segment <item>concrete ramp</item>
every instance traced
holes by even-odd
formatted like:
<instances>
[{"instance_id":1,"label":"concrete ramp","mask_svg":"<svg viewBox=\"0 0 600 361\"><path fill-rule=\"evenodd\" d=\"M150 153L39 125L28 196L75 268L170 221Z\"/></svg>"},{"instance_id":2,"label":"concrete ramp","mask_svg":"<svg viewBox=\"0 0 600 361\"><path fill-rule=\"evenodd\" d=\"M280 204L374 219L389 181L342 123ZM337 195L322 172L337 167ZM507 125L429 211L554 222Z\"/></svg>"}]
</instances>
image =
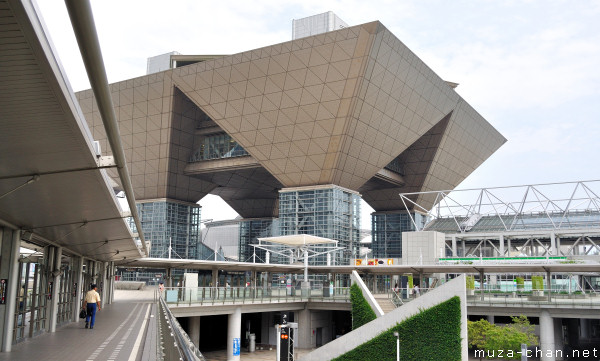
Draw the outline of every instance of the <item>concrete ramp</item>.
<instances>
[{"instance_id":1,"label":"concrete ramp","mask_svg":"<svg viewBox=\"0 0 600 361\"><path fill-rule=\"evenodd\" d=\"M460 297L461 315L461 351L463 360L468 360L467 329L467 319L466 304L467 306L465 276L463 275L447 283L400 307L321 347L311 352L300 359L300 361L315 361L330 360L345 354L350 351L400 323L423 310L425 310L440 304L456 296Z\"/></svg>"}]
</instances>

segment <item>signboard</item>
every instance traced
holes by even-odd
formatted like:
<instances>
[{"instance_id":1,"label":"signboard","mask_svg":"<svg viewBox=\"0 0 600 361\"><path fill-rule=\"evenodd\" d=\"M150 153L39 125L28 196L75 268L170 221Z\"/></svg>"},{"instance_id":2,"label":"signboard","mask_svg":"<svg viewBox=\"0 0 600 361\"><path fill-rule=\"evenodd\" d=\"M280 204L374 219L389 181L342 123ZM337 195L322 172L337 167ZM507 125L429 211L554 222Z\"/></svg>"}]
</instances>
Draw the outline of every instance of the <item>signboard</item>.
<instances>
[{"instance_id":1,"label":"signboard","mask_svg":"<svg viewBox=\"0 0 600 361\"><path fill-rule=\"evenodd\" d=\"M240 356L240 338L234 338L233 341L233 356Z\"/></svg>"},{"instance_id":2,"label":"signboard","mask_svg":"<svg viewBox=\"0 0 600 361\"><path fill-rule=\"evenodd\" d=\"M376 266L383 265L381 266L388 265L393 265L394 263L393 259L391 258L387 258L389 259L369 259L365 260L361 259L355 259L355 266L367 265L372 266Z\"/></svg>"},{"instance_id":3,"label":"signboard","mask_svg":"<svg viewBox=\"0 0 600 361\"><path fill-rule=\"evenodd\" d=\"M0 279L0 304L6 304L7 290L8 283L8 279Z\"/></svg>"}]
</instances>

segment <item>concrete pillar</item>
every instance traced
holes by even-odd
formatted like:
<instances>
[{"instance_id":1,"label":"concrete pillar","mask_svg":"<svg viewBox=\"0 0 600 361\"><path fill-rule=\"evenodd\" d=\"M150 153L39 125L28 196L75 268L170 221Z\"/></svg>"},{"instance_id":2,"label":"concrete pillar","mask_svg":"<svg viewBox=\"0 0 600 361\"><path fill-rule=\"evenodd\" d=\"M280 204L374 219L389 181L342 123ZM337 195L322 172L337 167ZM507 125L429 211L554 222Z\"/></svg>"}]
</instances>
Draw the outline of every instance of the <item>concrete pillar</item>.
<instances>
[{"instance_id":1,"label":"concrete pillar","mask_svg":"<svg viewBox=\"0 0 600 361\"><path fill-rule=\"evenodd\" d=\"M300 348L308 349L312 348L312 342L311 338L312 334L311 323L311 311L306 308L297 312L298 316L298 324L297 347Z\"/></svg>"},{"instance_id":2,"label":"concrete pillar","mask_svg":"<svg viewBox=\"0 0 600 361\"><path fill-rule=\"evenodd\" d=\"M74 257L73 259L74 265L73 263L74 275L74 280L73 280L76 284L75 289L74 287L75 297L73 311L72 321L76 323L79 319L79 311L82 305L82 298L83 276L83 263L84 261L82 257Z\"/></svg>"},{"instance_id":3,"label":"concrete pillar","mask_svg":"<svg viewBox=\"0 0 600 361\"><path fill-rule=\"evenodd\" d=\"M237 341L238 345L241 345L241 308L237 307L232 314L228 315L227 343L227 361L240 361L240 355L234 356L233 353L234 349L233 347L235 338Z\"/></svg>"},{"instance_id":4,"label":"concrete pillar","mask_svg":"<svg viewBox=\"0 0 600 361\"><path fill-rule=\"evenodd\" d=\"M555 361L555 340L554 329L555 331L554 321L547 310L541 310L539 319L540 333L540 347L542 354L541 361Z\"/></svg>"},{"instance_id":5,"label":"concrete pillar","mask_svg":"<svg viewBox=\"0 0 600 361\"><path fill-rule=\"evenodd\" d=\"M495 316L493 315L489 315L488 314L487 319L490 324L495 324Z\"/></svg>"},{"instance_id":6,"label":"concrete pillar","mask_svg":"<svg viewBox=\"0 0 600 361\"><path fill-rule=\"evenodd\" d=\"M546 286L548 294L547 297L548 297L548 301L551 301L551 289L552 291L551 284L551 273L548 271L546 275L546 281L547 285Z\"/></svg>"},{"instance_id":7,"label":"concrete pillar","mask_svg":"<svg viewBox=\"0 0 600 361\"><path fill-rule=\"evenodd\" d=\"M213 269L212 272L212 277L211 279L212 287L217 287L218 285L218 271L217 269Z\"/></svg>"},{"instance_id":8,"label":"concrete pillar","mask_svg":"<svg viewBox=\"0 0 600 361\"><path fill-rule=\"evenodd\" d=\"M504 257L505 253L505 246L504 235L500 235L499 238L499 247L500 257Z\"/></svg>"},{"instance_id":9,"label":"concrete pillar","mask_svg":"<svg viewBox=\"0 0 600 361\"><path fill-rule=\"evenodd\" d=\"M200 332L200 327L201 317L199 316L192 316L194 317L189 317L189 335L190 339L195 346L199 348Z\"/></svg>"},{"instance_id":10,"label":"concrete pillar","mask_svg":"<svg viewBox=\"0 0 600 361\"><path fill-rule=\"evenodd\" d=\"M172 270L171 268L167 268L166 271L166 287L173 287L172 276Z\"/></svg>"},{"instance_id":11,"label":"concrete pillar","mask_svg":"<svg viewBox=\"0 0 600 361\"><path fill-rule=\"evenodd\" d=\"M481 301L485 300L484 299L484 275L483 271L481 271L479 272L480 278L479 277L480 285Z\"/></svg>"},{"instance_id":12,"label":"concrete pillar","mask_svg":"<svg viewBox=\"0 0 600 361\"><path fill-rule=\"evenodd\" d=\"M510 257L511 255L511 240L509 237L507 240L507 249L508 247L507 257Z\"/></svg>"},{"instance_id":13,"label":"concrete pillar","mask_svg":"<svg viewBox=\"0 0 600 361\"><path fill-rule=\"evenodd\" d=\"M99 280L100 284L99 287L101 287L101 298L100 307L103 308L105 307L107 297L109 297L108 285L107 278L107 262L99 262L100 269L99 276Z\"/></svg>"},{"instance_id":14,"label":"concrete pillar","mask_svg":"<svg viewBox=\"0 0 600 361\"><path fill-rule=\"evenodd\" d=\"M54 255L54 259L52 271L52 280L53 284L51 296L50 309L49 332L54 332L56 331L58 312L58 304L60 287L61 277L61 269L62 247L55 247Z\"/></svg>"},{"instance_id":15,"label":"concrete pillar","mask_svg":"<svg viewBox=\"0 0 600 361\"><path fill-rule=\"evenodd\" d=\"M114 262L111 261L109 264L110 274L109 272L110 280L110 297L109 302L111 305L114 301L115 280L115 275L114 273L115 269Z\"/></svg>"},{"instance_id":16,"label":"concrete pillar","mask_svg":"<svg viewBox=\"0 0 600 361\"><path fill-rule=\"evenodd\" d=\"M457 244L456 235L455 237L453 234L451 243L452 247L452 257L457 257Z\"/></svg>"},{"instance_id":17,"label":"concrete pillar","mask_svg":"<svg viewBox=\"0 0 600 361\"><path fill-rule=\"evenodd\" d=\"M462 257L466 257L466 243L465 239L463 239L461 240L462 246Z\"/></svg>"},{"instance_id":18,"label":"concrete pillar","mask_svg":"<svg viewBox=\"0 0 600 361\"><path fill-rule=\"evenodd\" d=\"M558 255L556 244L556 237L554 232L551 232L550 235L550 249L551 255L555 255L554 256Z\"/></svg>"},{"instance_id":19,"label":"concrete pillar","mask_svg":"<svg viewBox=\"0 0 600 361\"><path fill-rule=\"evenodd\" d=\"M590 337L590 332L589 334L590 326L590 321L587 319L583 319L583 318L579 320L580 324L580 338L583 340L589 339Z\"/></svg>"},{"instance_id":20,"label":"concrete pillar","mask_svg":"<svg viewBox=\"0 0 600 361\"><path fill-rule=\"evenodd\" d=\"M12 343L14 323L15 319L14 315L16 310L17 295L19 291L17 288L18 278L18 258L19 258L21 230L11 230L7 228L0 228L0 241L1 245L0 262L0 278L9 280L7 282L6 304L0 306L0 333L2 336L2 352L10 352L12 348Z\"/></svg>"},{"instance_id":21,"label":"concrete pillar","mask_svg":"<svg viewBox=\"0 0 600 361\"><path fill-rule=\"evenodd\" d=\"M564 348L564 341L562 323L562 319L558 318L554 318L554 326L555 346L556 350L563 350ZM563 360L565 358L559 356L555 359L559 360Z\"/></svg>"}]
</instances>

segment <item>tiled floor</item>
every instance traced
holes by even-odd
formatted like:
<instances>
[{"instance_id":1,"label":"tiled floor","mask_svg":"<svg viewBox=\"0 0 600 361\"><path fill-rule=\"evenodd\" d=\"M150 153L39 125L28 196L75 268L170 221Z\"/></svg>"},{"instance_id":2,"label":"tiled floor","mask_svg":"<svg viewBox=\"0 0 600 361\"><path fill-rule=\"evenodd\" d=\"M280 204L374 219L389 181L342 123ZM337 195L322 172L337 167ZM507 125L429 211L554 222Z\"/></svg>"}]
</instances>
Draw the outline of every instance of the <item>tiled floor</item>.
<instances>
[{"instance_id":1,"label":"tiled floor","mask_svg":"<svg viewBox=\"0 0 600 361\"><path fill-rule=\"evenodd\" d=\"M115 296L115 302L97 313L96 322L93 330L84 328L84 321L70 323L57 329L56 333L46 333L32 339L28 339L14 346L12 352L6 353L0 353L0 360L54 360L58 361L79 360L129 360L142 328L143 319L151 319L150 308L154 293L153 288L145 291L116 291ZM135 361L137 353L132 357ZM141 348L138 353L141 355Z\"/></svg>"},{"instance_id":2,"label":"tiled floor","mask_svg":"<svg viewBox=\"0 0 600 361\"><path fill-rule=\"evenodd\" d=\"M133 361L141 359L142 349L134 353L134 346L143 329L142 324L144 320L153 320L150 306L154 299L154 288L149 288L143 291L116 291L114 303L105 307L97 313L96 323L93 330L85 329L83 321L68 324L57 329L56 333L46 333L13 346L12 352L6 353L0 353L0 360L28 361L35 360L45 361L96 360ZM276 350L257 350L252 353L241 351L241 361L271 361L276 359ZM226 350L202 353L208 361L226 360ZM311 350L297 350L296 355L300 356Z\"/></svg>"}]
</instances>

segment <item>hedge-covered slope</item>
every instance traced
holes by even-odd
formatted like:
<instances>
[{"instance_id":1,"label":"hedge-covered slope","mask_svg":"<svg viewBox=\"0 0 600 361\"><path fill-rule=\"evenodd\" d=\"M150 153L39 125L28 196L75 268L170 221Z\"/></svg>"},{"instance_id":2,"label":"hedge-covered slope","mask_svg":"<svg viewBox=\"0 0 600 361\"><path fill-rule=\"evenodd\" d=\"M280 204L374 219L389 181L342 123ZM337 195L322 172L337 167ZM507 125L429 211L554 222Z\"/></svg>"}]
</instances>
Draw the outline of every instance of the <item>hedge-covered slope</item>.
<instances>
[{"instance_id":1,"label":"hedge-covered slope","mask_svg":"<svg viewBox=\"0 0 600 361\"><path fill-rule=\"evenodd\" d=\"M396 360L396 337L392 334L397 330L400 335L400 360L405 361L421 361L426 360L461 361L461 315L460 300L457 296L429 309L424 310L347 353L335 359L337 361L349 361L372 360L382 361L387 360Z\"/></svg>"},{"instance_id":2,"label":"hedge-covered slope","mask_svg":"<svg viewBox=\"0 0 600 361\"><path fill-rule=\"evenodd\" d=\"M353 284L350 289L350 296L352 308L351 315L352 313L352 328L353 330L377 318L375 313L367 301L364 297L360 288L357 284Z\"/></svg>"}]
</instances>

